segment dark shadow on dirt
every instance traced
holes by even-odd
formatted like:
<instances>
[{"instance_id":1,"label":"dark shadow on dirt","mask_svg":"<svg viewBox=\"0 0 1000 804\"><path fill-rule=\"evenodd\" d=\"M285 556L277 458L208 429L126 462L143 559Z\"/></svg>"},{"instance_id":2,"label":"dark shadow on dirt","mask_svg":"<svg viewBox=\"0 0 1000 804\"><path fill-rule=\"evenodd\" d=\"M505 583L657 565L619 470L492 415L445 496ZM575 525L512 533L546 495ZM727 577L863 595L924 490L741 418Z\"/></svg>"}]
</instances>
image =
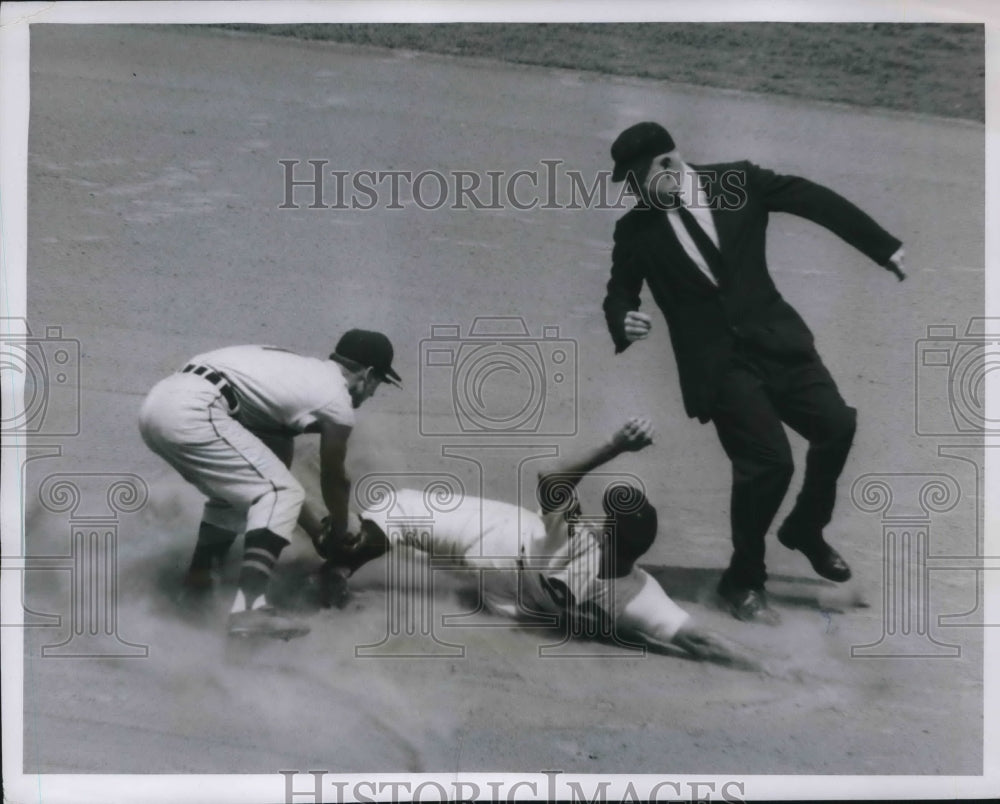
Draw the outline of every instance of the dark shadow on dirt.
<instances>
[{"instance_id":1,"label":"dark shadow on dirt","mask_svg":"<svg viewBox=\"0 0 1000 804\"><path fill-rule=\"evenodd\" d=\"M692 602L709 607L721 607L716 591L722 571L718 568L654 566L644 566L645 570L659 583L670 597L676 601ZM818 610L826 610L830 607L821 600L820 592L834 588L834 584L819 578L788 575L771 575L768 582L768 594L771 601L780 605Z\"/></svg>"}]
</instances>

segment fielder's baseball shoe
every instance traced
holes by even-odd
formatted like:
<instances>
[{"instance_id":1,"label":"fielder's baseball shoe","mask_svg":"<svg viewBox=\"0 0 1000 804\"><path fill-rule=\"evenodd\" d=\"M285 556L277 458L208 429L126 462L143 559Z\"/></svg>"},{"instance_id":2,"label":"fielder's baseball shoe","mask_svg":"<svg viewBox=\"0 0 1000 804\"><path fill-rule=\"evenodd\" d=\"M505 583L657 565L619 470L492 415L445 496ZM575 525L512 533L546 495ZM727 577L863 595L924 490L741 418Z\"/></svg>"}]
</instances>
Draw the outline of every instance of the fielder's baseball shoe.
<instances>
[{"instance_id":1,"label":"fielder's baseball shoe","mask_svg":"<svg viewBox=\"0 0 1000 804\"><path fill-rule=\"evenodd\" d=\"M841 583L850 579L852 575L850 567L840 554L823 539L821 535L814 536L806 541L794 536L791 529L783 526L778 531L777 536L780 543L792 550L798 550L804 554L809 561L815 572L822 577L835 582Z\"/></svg>"},{"instance_id":2,"label":"fielder's baseball shoe","mask_svg":"<svg viewBox=\"0 0 1000 804\"><path fill-rule=\"evenodd\" d=\"M279 638L287 641L292 638L307 635L310 631L309 625L279 614L270 606L231 613L229 617L228 628L228 635L232 637L248 638L257 637Z\"/></svg>"}]
</instances>

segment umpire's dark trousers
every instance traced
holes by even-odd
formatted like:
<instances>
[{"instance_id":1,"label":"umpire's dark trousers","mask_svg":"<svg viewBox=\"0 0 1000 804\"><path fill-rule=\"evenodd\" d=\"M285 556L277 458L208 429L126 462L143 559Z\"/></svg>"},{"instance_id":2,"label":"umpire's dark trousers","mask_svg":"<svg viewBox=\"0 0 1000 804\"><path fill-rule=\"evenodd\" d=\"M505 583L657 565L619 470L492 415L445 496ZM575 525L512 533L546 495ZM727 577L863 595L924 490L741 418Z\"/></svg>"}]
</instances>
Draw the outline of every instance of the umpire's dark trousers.
<instances>
[{"instance_id":1,"label":"umpire's dark trousers","mask_svg":"<svg viewBox=\"0 0 1000 804\"><path fill-rule=\"evenodd\" d=\"M783 422L809 442L803 485L794 507L779 531L783 542L790 547L806 546L822 536L822 530L831 520L838 480L851 447L856 426L856 410L846 404L818 354L777 357L742 344L724 376L712 415L719 439L733 465L731 523L734 554L721 582L724 589L763 588L765 581L765 536L789 486L793 471L792 455Z\"/></svg>"}]
</instances>

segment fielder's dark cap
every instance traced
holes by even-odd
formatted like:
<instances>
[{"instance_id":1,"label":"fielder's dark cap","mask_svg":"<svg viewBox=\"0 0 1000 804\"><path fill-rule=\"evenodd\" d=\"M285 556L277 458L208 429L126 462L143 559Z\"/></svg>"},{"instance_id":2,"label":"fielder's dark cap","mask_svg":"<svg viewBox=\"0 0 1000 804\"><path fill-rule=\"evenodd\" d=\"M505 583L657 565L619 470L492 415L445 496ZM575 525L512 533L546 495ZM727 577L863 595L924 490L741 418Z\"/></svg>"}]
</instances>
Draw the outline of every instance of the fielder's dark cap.
<instances>
[{"instance_id":1,"label":"fielder's dark cap","mask_svg":"<svg viewBox=\"0 0 1000 804\"><path fill-rule=\"evenodd\" d=\"M358 329L351 329L342 336L329 358L334 359L340 356L366 367L370 367L381 380L401 387L401 378L393 369L391 365L394 355L393 347L387 336L380 332Z\"/></svg>"},{"instance_id":2,"label":"fielder's dark cap","mask_svg":"<svg viewBox=\"0 0 1000 804\"><path fill-rule=\"evenodd\" d=\"M629 169L633 167L641 160L674 150L676 146L669 132L660 124L653 122L641 122L626 129L617 138L611 146L611 156L615 163L611 181L618 182L624 180Z\"/></svg>"}]
</instances>

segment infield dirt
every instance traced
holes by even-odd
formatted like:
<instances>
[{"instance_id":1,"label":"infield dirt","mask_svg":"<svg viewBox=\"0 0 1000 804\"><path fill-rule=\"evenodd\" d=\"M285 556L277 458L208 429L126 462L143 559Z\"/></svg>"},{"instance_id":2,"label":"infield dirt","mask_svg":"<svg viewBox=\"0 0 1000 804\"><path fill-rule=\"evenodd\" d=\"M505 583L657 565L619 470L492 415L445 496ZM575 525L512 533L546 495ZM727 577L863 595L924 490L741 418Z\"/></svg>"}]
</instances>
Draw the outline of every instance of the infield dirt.
<instances>
[{"instance_id":1,"label":"infield dirt","mask_svg":"<svg viewBox=\"0 0 1000 804\"><path fill-rule=\"evenodd\" d=\"M42 646L66 641L71 624L26 629L24 770L41 773L271 773L285 767L357 772L559 770L592 773L976 774L982 772L983 632L976 572L942 568L930 575L923 646L950 658L852 658L852 646L879 644L892 617L882 600L900 556L885 555L886 520L875 496L852 502L852 484L876 473L895 494L893 510L926 527L932 557L978 555L983 443L963 436L951 415L948 380L919 361L931 324L957 327L934 347L954 356L971 317L983 316L983 126L973 123L672 85L659 81L202 30L49 25L32 30L28 307L35 332L54 325L80 344L80 433L61 442L63 454L27 464L28 551L34 555L65 555L70 515L41 508L37 489L55 473L91 473L89 493L102 494L92 473L135 474L149 487L149 503L117 521L118 635L148 649L148 657L64 661L42 656ZM360 411L348 458L350 474L452 472L477 493L513 501L528 491L539 461L517 470L509 448L480 449L478 466L441 450L462 440L421 435L421 397L428 381L420 345L438 324L467 331L477 316L522 317L533 337L552 326L574 355L575 384L549 390L547 416L573 434L519 438L520 449L578 450L604 437L628 414L648 414L659 430L656 446L607 468L640 476L664 526L644 564L695 617L769 660L781 677L742 673L666 656L642 657L584 642L576 658L539 658L538 646L554 636L485 618L438 633L442 642L464 645L464 656L409 660L357 659L355 647L378 643L386 633L385 571L376 564L353 578L354 599L345 610L317 611L298 595L313 630L306 639L235 650L224 642L225 599L200 624L181 617L172 601L199 519L200 499L144 447L136 430L136 411L147 389L194 354L226 343L267 342L322 356L348 326L382 329L395 341L404 390L384 389ZM649 300L655 334L616 359L600 312L616 210L475 209L306 209L285 209L284 161L329 160L328 169L517 171L553 158L587 174L609 169L608 144L624 126L648 117L665 121L690 162L745 159L827 184L859 204L906 243L910 278L902 284L822 229L786 215L770 222L769 258L778 287L808 321L845 398L860 410L859 428L830 535L855 569L855 579L840 588L814 578L805 560L768 540L772 590L785 622L777 629L739 624L714 606L711 592L728 556L729 466L712 430L684 417L664 322ZM28 607L35 612L67 611L72 590L66 572L27 573ZM303 536L283 555L279 579L290 590L317 565ZM930 511L908 483L944 474L955 484L954 504ZM450 582L434 588L435 616L469 608ZM303 438L295 468L315 495L315 444ZM517 382L491 390L499 404L517 404ZM413 637L406 650L426 654L442 648L427 637ZM930 416L942 436L917 435L921 415ZM51 408L52 421L73 414L71 399ZM588 485L583 503L593 509L597 490ZM804 445L792 437L799 467ZM238 565L227 567L227 594Z\"/></svg>"}]
</instances>

